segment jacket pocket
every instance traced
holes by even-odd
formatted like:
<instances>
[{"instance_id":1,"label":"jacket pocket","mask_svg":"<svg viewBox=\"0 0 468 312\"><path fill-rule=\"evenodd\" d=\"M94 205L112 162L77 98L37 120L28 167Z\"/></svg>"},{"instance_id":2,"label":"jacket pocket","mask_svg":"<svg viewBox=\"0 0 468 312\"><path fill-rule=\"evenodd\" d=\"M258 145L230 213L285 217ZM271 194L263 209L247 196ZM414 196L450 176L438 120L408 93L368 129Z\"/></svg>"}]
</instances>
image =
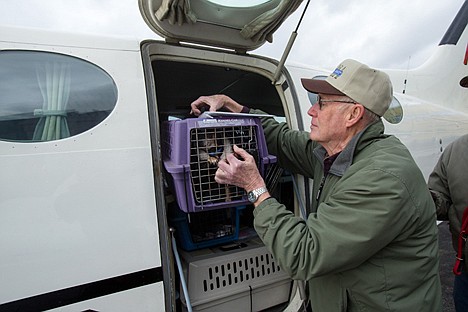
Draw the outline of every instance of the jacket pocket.
<instances>
[{"instance_id":1,"label":"jacket pocket","mask_svg":"<svg viewBox=\"0 0 468 312\"><path fill-rule=\"evenodd\" d=\"M346 312L348 311L349 301L350 300L349 297L348 291L346 288L342 288L341 295L341 304L340 311L342 312Z\"/></svg>"},{"instance_id":2,"label":"jacket pocket","mask_svg":"<svg viewBox=\"0 0 468 312\"><path fill-rule=\"evenodd\" d=\"M353 297L352 292L350 289L345 289L344 308L345 309L341 311L352 312L360 312L367 311L367 309L359 304L359 302Z\"/></svg>"}]
</instances>

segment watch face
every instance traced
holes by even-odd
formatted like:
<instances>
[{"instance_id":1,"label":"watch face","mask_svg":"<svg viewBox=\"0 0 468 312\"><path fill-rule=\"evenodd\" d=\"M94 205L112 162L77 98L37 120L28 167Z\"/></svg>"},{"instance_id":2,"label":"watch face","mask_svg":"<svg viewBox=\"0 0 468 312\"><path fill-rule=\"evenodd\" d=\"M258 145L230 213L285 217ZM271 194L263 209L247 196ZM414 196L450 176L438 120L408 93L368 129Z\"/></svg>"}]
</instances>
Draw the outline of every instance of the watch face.
<instances>
[{"instance_id":1,"label":"watch face","mask_svg":"<svg viewBox=\"0 0 468 312\"><path fill-rule=\"evenodd\" d=\"M256 197L254 192L252 191L251 190L248 194L248 200L253 203L254 202L256 201L257 197Z\"/></svg>"}]
</instances>

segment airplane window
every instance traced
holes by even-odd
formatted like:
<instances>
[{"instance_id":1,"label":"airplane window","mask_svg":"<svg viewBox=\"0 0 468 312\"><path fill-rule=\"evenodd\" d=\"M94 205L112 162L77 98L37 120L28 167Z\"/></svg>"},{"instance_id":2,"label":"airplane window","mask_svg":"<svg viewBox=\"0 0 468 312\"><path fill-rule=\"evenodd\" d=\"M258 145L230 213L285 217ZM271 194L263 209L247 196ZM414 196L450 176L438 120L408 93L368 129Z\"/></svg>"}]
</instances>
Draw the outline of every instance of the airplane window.
<instances>
[{"instance_id":1,"label":"airplane window","mask_svg":"<svg viewBox=\"0 0 468 312\"><path fill-rule=\"evenodd\" d=\"M466 76L460 80L460 86L464 88L468 88L468 76Z\"/></svg>"},{"instance_id":2,"label":"airplane window","mask_svg":"<svg viewBox=\"0 0 468 312\"><path fill-rule=\"evenodd\" d=\"M63 139L86 131L96 126L108 116L115 106L117 99L117 90L113 79L100 68L86 61L73 57L55 53L31 51L10 50L0 52L0 140L23 142L39 142Z\"/></svg>"},{"instance_id":3,"label":"airplane window","mask_svg":"<svg viewBox=\"0 0 468 312\"><path fill-rule=\"evenodd\" d=\"M392 124L398 124L403 118L403 109L399 101L393 96L392 102L391 103L388 109L383 116L383 118Z\"/></svg>"}]
</instances>

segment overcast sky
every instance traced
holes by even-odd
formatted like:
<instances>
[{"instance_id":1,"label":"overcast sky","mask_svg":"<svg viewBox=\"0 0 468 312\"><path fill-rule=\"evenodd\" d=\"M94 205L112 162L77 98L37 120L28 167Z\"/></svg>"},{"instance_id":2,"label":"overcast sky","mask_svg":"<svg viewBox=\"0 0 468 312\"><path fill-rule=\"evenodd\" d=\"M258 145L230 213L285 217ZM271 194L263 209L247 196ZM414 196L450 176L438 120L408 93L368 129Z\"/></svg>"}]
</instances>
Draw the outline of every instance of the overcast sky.
<instances>
[{"instance_id":1,"label":"overcast sky","mask_svg":"<svg viewBox=\"0 0 468 312\"><path fill-rule=\"evenodd\" d=\"M432 53L464 1L460 0L312 0L298 32L298 36L288 60L330 69L346 58L353 58L377 68L412 68L421 65ZM30 0L26 1L0 0L0 23L4 24L77 31L87 33L132 36L144 38L158 38L148 28L140 16L137 0L75 0L71 1L59 0ZM273 44L268 43L255 52L279 59L291 33L295 29L306 0L303 4L275 34Z\"/></svg>"}]
</instances>

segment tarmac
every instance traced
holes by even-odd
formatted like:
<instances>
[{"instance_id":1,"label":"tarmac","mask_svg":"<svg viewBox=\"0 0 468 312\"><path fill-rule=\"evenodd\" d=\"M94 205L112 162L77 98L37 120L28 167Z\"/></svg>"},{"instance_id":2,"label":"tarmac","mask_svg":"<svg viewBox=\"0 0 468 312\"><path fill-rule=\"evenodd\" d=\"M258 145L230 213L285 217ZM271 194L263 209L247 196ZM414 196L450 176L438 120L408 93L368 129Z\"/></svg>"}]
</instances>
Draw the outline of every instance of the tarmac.
<instances>
[{"instance_id":1,"label":"tarmac","mask_svg":"<svg viewBox=\"0 0 468 312\"><path fill-rule=\"evenodd\" d=\"M455 312L452 295L454 275L452 271L455 260L455 252L452 246L451 240L451 236L447 222L444 222L438 225L439 231L439 246L440 264L439 269L441 281L442 289L442 298L443 312Z\"/></svg>"}]
</instances>

